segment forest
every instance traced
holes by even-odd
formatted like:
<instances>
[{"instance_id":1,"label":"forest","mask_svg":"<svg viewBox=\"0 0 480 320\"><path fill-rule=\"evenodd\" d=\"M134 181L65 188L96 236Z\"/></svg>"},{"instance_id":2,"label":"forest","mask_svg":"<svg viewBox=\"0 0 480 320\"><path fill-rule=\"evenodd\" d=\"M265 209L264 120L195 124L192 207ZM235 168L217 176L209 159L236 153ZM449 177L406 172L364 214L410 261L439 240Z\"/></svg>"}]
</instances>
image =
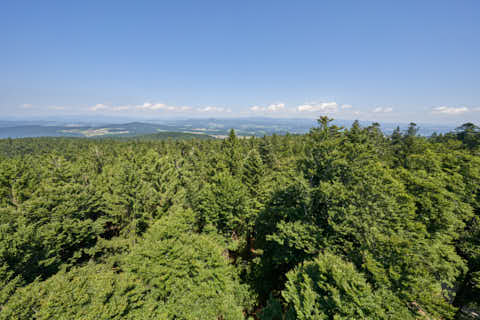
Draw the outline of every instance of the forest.
<instances>
[{"instance_id":1,"label":"forest","mask_svg":"<svg viewBox=\"0 0 480 320\"><path fill-rule=\"evenodd\" d=\"M260 319L264 320L305 319L474 319L480 308L480 128L469 122L448 133L420 137L416 123L385 136L378 123L363 127L357 121L349 128L335 126L328 117L321 117L309 133L240 138L232 130L226 139L139 139L33 138L0 140L0 319Z\"/></svg>"}]
</instances>

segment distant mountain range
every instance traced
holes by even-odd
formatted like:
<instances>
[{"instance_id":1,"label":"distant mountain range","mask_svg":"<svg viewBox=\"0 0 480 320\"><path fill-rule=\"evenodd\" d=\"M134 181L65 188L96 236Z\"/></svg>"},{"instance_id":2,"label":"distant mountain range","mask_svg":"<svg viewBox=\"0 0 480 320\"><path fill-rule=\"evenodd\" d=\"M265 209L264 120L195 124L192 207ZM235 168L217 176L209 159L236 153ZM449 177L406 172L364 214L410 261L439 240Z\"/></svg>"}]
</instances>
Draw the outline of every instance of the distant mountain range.
<instances>
[{"instance_id":1,"label":"distant mountain range","mask_svg":"<svg viewBox=\"0 0 480 320\"><path fill-rule=\"evenodd\" d=\"M132 137L155 134L161 134L157 137L169 136L173 137L172 133L184 133L183 137L191 137L206 136L222 138L228 135L229 130L233 128L239 136L258 136L289 133L296 134L306 133L317 124L316 120L308 119L247 118L228 119L212 119L162 120L147 120L139 122L130 122L126 123L110 122L51 120L46 121L42 120L28 121L17 120L13 121L0 121L0 138L41 137L45 136L60 137L87 137L91 138L110 137ZM454 130L455 126L424 124L419 124L419 134L428 136L435 132L444 133ZM398 125L404 131L409 124L400 123L381 123L381 129L387 134L391 134ZM354 121L344 120L336 120L332 123L349 128ZM368 121L360 121L361 126L367 126L373 123Z\"/></svg>"}]
</instances>

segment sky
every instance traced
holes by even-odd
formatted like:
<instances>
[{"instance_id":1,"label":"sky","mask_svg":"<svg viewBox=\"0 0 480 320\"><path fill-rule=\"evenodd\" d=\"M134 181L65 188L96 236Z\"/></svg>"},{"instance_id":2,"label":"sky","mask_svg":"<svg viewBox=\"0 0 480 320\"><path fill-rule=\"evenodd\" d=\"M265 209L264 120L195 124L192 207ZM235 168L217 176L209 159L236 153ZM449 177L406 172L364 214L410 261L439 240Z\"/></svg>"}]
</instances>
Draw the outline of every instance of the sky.
<instances>
[{"instance_id":1,"label":"sky","mask_svg":"<svg viewBox=\"0 0 480 320\"><path fill-rule=\"evenodd\" d=\"M308 1L259 0L227 1L192 0L134 1L56 1L16 0L0 2L0 119L15 118L67 116L153 118L230 117L254 117L311 118L327 115L335 119L431 123L447 123L480 122L480 0L372 1L368 0Z\"/></svg>"}]
</instances>

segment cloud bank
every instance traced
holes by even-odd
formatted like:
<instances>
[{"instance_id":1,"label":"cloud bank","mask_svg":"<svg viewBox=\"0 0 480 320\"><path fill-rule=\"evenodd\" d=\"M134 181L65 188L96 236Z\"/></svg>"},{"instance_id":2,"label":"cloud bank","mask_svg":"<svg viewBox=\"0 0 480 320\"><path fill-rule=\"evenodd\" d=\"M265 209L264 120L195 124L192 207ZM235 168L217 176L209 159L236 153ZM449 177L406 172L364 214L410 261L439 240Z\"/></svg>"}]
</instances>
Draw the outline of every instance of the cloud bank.
<instances>
[{"instance_id":1,"label":"cloud bank","mask_svg":"<svg viewBox=\"0 0 480 320\"><path fill-rule=\"evenodd\" d=\"M311 103L300 105L295 109L299 112L319 112L330 113L334 113L338 111L338 104L335 102L324 102L322 103Z\"/></svg>"},{"instance_id":2,"label":"cloud bank","mask_svg":"<svg viewBox=\"0 0 480 320\"><path fill-rule=\"evenodd\" d=\"M250 111L255 112L270 112L268 113L276 112L287 111L284 103L275 103L267 106L259 106L257 105L250 107Z\"/></svg>"},{"instance_id":3,"label":"cloud bank","mask_svg":"<svg viewBox=\"0 0 480 320\"><path fill-rule=\"evenodd\" d=\"M459 115L467 112L470 110L466 107L453 107L441 106L439 107L435 107L432 109L432 113L435 114L455 115Z\"/></svg>"},{"instance_id":4,"label":"cloud bank","mask_svg":"<svg viewBox=\"0 0 480 320\"><path fill-rule=\"evenodd\" d=\"M292 118L315 118L321 115L330 115L335 118L349 120L357 119L362 120L387 120L398 121L402 116L402 110L387 106L374 107L366 105L360 106L338 103L334 100L329 100L318 102L308 102L301 104L288 104L284 102L276 102L268 104L259 104L242 107L238 106L231 108L227 106L203 105L173 105L149 100L140 104L122 104L100 103L89 106L57 105L39 105L27 103L17 105L15 109L18 114L41 115L93 115L130 117L139 116L143 118L156 116L195 117L210 117L214 116L239 117L260 115L269 117ZM423 114L431 121L444 121L450 117L454 120L474 121L480 114L480 107L460 105L455 106L441 105L424 109Z\"/></svg>"},{"instance_id":5,"label":"cloud bank","mask_svg":"<svg viewBox=\"0 0 480 320\"><path fill-rule=\"evenodd\" d=\"M393 108L391 107L377 107L371 111L374 113L389 113L393 112Z\"/></svg>"},{"instance_id":6,"label":"cloud bank","mask_svg":"<svg viewBox=\"0 0 480 320\"><path fill-rule=\"evenodd\" d=\"M176 106L160 103L145 102L145 103L138 105L125 105L115 106L104 104L97 104L93 106L88 108L89 111L94 112L124 112L128 111L131 112L135 111L142 112L158 112L162 111L167 112L197 112L204 113L213 112L222 113L227 112L231 112L231 109L222 107L216 107L212 106L200 107L196 108L189 106Z\"/></svg>"}]
</instances>

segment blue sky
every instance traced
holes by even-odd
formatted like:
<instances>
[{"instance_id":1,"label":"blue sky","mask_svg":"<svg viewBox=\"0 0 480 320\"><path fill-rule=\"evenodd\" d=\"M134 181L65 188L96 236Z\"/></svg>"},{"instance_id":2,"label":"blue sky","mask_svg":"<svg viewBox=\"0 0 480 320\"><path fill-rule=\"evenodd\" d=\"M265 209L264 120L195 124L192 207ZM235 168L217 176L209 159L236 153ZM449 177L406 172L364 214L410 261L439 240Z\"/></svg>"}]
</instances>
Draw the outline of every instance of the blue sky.
<instances>
[{"instance_id":1,"label":"blue sky","mask_svg":"<svg viewBox=\"0 0 480 320\"><path fill-rule=\"evenodd\" d=\"M68 115L150 117L218 117L259 116L305 118L326 114L334 118L385 121L408 121L442 123L457 123L468 121L480 122L480 1L442 1L300 1L181 1L51 1L0 1L0 114L9 117Z\"/></svg>"}]
</instances>

